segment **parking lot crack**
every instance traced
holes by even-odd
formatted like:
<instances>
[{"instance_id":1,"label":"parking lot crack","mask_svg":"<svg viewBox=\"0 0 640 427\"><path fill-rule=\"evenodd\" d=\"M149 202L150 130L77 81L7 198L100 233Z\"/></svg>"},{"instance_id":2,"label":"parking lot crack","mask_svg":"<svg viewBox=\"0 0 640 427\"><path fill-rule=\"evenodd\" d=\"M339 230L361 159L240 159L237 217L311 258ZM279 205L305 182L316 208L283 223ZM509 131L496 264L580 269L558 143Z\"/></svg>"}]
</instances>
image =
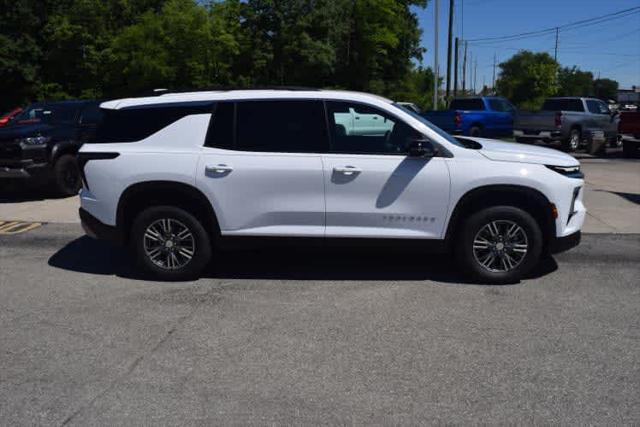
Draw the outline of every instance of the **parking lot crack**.
<instances>
[{"instance_id":1,"label":"parking lot crack","mask_svg":"<svg viewBox=\"0 0 640 427\"><path fill-rule=\"evenodd\" d=\"M154 344L146 349L131 362L127 367L124 372L116 376L115 379L108 383L107 386L83 404L63 420L61 424L63 426L70 424L76 417L86 410L94 405L97 401L115 388L119 383L130 375L140 364L146 358L147 358L159 349L180 327L193 318L197 311L208 301L214 300L216 303L220 298L219 291L225 286L212 288L200 296L211 294L208 298L198 298L198 301L187 314L178 318Z\"/></svg>"}]
</instances>

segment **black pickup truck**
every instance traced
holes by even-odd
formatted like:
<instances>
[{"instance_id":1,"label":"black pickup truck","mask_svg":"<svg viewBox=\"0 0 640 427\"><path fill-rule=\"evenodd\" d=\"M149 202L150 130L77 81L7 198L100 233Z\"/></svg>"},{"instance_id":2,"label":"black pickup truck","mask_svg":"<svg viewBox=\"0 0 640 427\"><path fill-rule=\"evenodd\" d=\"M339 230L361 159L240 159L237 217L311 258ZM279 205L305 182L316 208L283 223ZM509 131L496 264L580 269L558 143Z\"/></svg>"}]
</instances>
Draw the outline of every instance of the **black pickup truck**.
<instances>
[{"instance_id":1,"label":"black pickup truck","mask_svg":"<svg viewBox=\"0 0 640 427\"><path fill-rule=\"evenodd\" d=\"M60 102L45 102L32 104L12 120L9 125L0 129L0 186L10 180L28 180L47 185L59 195L76 195L81 186L81 180L76 155L80 146L94 131L97 124L101 118L98 101L62 101Z\"/></svg>"}]
</instances>

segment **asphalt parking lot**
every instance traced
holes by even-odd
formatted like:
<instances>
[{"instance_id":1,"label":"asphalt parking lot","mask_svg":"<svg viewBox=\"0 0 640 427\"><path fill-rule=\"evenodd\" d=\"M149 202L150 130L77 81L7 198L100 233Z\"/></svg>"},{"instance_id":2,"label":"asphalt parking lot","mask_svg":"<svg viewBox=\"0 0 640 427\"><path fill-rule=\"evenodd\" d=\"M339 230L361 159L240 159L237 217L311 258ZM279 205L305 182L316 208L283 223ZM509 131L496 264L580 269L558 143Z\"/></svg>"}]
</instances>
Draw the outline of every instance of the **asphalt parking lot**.
<instances>
[{"instance_id":1,"label":"asphalt parking lot","mask_svg":"<svg viewBox=\"0 0 640 427\"><path fill-rule=\"evenodd\" d=\"M195 282L162 283L140 280L127 254L83 236L75 218L76 198L48 201L33 193L18 199L10 194L0 201L0 220L44 221L43 225L18 234L0 236L0 418L3 424L107 425L122 424L337 424L499 423L528 424L640 424L640 234L640 162L615 158L599 159L586 156L580 159L587 175L586 203L590 214L582 244L572 251L548 258L528 279L510 286L486 286L469 283L448 257L407 252L307 250L251 251L222 253L205 277Z\"/></svg>"},{"instance_id":2,"label":"asphalt parking lot","mask_svg":"<svg viewBox=\"0 0 640 427\"><path fill-rule=\"evenodd\" d=\"M512 286L483 286L466 283L448 258L400 252L336 253L328 251L261 251L224 254L205 278L193 283L157 283L138 280L127 256L82 235L76 225L49 225L29 233L0 238L0 366L0 417L4 424L108 425L119 424L407 424L428 423L633 424L640 422L640 291L637 280L640 262L640 239L635 235L587 235L579 248L548 260L531 278Z\"/></svg>"}]
</instances>

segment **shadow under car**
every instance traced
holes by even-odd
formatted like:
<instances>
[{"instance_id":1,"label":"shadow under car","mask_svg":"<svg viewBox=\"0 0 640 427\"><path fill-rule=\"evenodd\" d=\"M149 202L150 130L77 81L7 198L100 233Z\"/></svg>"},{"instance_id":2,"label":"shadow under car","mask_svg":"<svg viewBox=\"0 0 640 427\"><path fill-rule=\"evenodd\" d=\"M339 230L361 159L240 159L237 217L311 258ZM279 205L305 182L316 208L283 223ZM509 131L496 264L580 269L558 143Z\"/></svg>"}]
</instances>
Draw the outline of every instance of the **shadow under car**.
<instances>
[{"instance_id":1,"label":"shadow under car","mask_svg":"<svg viewBox=\"0 0 640 427\"><path fill-rule=\"evenodd\" d=\"M219 250L215 252L214 260L201 278L224 279L288 280L307 281L319 280L404 281L415 281L428 280L445 283L460 284L472 284L460 270L451 254L431 254L408 249L376 247L357 248L351 247L337 248L322 245L318 247L286 247L251 249ZM69 243L49 258L48 265L70 271L102 275L114 275L130 279L145 280L127 250L114 247L106 243L84 236ZM526 278L537 278L555 271L558 267L552 256L545 256L537 267Z\"/></svg>"}]
</instances>

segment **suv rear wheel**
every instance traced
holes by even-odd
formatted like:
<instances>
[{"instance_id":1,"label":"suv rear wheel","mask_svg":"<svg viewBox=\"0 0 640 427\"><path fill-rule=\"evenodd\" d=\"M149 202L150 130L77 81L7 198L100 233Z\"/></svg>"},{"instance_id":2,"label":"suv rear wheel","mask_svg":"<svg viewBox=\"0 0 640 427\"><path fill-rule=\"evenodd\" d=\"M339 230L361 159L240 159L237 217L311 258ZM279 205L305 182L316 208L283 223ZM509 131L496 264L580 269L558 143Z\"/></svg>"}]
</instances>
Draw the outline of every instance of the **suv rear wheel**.
<instances>
[{"instance_id":1,"label":"suv rear wheel","mask_svg":"<svg viewBox=\"0 0 640 427\"><path fill-rule=\"evenodd\" d=\"M482 129L480 126L476 125L475 125L471 127L469 131L469 135L473 137L481 137L482 135Z\"/></svg>"},{"instance_id":2,"label":"suv rear wheel","mask_svg":"<svg viewBox=\"0 0 640 427\"><path fill-rule=\"evenodd\" d=\"M572 152L578 150L580 146L581 140L581 133L579 129L573 128L570 133L569 138L563 141L562 144L564 151L568 152Z\"/></svg>"},{"instance_id":3,"label":"suv rear wheel","mask_svg":"<svg viewBox=\"0 0 640 427\"><path fill-rule=\"evenodd\" d=\"M163 280L187 280L197 278L211 259L211 246L208 234L200 222L191 214L179 208L171 206L156 206L145 209L135 219L132 230L131 244L138 262L145 271L155 278Z\"/></svg>"},{"instance_id":4,"label":"suv rear wheel","mask_svg":"<svg viewBox=\"0 0 640 427\"><path fill-rule=\"evenodd\" d=\"M463 225L457 246L459 261L472 276L484 282L497 283L510 283L518 281L538 263L542 250L542 234L539 226L532 216L519 208L508 206L498 206L481 210L470 217Z\"/></svg>"}]
</instances>

